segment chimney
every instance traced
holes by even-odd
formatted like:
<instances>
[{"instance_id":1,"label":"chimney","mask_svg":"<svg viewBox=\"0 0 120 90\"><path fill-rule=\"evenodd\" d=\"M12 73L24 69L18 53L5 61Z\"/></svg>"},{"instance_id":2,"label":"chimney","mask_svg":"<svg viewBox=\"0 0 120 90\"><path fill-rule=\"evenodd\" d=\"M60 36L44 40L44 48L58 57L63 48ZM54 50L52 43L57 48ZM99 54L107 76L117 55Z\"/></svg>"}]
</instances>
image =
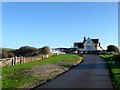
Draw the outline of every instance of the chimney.
<instances>
[{"instance_id":1,"label":"chimney","mask_svg":"<svg viewBox=\"0 0 120 90\"><path fill-rule=\"evenodd\" d=\"M99 46L100 48L100 44L99 42Z\"/></svg>"},{"instance_id":2,"label":"chimney","mask_svg":"<svg viewBox=\"0 0 120 90\"><path fill-rule=\"evenodd\" d=\"M86 40L86 37L84 37L83 44Z\"/></svg>"}]
</instances>

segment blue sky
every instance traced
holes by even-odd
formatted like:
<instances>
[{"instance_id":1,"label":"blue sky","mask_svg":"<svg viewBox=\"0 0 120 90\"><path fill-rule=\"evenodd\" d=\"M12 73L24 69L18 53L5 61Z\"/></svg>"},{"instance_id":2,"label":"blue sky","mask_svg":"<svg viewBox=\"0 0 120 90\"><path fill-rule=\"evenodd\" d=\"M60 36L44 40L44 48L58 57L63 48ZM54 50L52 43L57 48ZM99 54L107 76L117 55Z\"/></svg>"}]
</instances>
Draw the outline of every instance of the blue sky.
<instances>
[{"instance_id":1,"label":"blue sky","mask_svg":"<svg viewBox=\"0 0 120 90\"><path fill-rule=\"evenodd\" d=\"M50 46L51 48L58 47L71 47L73 43L74 42L78 41L82 42L84 36L92 38L99 38L101 43L102 48L106 48L106 46L110 44L117 45L118 43L118 3L113 2L109 3L91 2L67 3L52 3L54 2L46 3L41 3L43 2L35 3L31 2L27 3L23 3L21 2L17 3L13 2L15 3L3 3L2 6L2 21L3 25L2 30L2 47L17 48L18 48L25 45L37 47Z\"/></svg>"}]
</instances>

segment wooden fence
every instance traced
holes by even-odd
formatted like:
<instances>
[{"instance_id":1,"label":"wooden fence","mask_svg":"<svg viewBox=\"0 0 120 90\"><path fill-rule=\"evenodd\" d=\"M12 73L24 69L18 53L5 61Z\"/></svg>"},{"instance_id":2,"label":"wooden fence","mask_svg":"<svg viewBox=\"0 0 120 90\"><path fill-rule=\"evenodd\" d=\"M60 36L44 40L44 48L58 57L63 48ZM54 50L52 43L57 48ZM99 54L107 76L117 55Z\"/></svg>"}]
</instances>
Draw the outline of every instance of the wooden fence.
<instances>
[{"instance_id":1,"label":"wooden fence","mask_svg":"<svg viewBox=\"0 0 120 90\"><path fill-rule=\"evenodd\" d=\"M26 57L25 59L25 63L28 62L36 61L37 60L41 60L43 58L41 56L38 56L34 57Z\"/></svg>"},{"instance_id":2,"label":"wooden fence","mask_svg":"<svg viewBox=\"0 0 120 90\"><path fill-rule=\"evenodd\" d=\"M21 64L34 61L43 59L44 58L48 58L48 56L44 55L39 55L41 56L31 57L22 57L24 56L16 57L17 56L10 58L6 58L0 59L0 67L9 66L19 64ZM51 56L53 55L49 55L49 57Z\"/></svg>"},{"instance_id":3,"label":"wooden fence","mask_svg":"<svg viewBox=\"0 0 120 90\"><path fill-rule=\"evenodd\" d=\"M25 63L25 57L21 56L22 57L16 57L8 58L0 59L0 67L9 66L18 64L22 64Z\"/></svg>"}]
</instances>

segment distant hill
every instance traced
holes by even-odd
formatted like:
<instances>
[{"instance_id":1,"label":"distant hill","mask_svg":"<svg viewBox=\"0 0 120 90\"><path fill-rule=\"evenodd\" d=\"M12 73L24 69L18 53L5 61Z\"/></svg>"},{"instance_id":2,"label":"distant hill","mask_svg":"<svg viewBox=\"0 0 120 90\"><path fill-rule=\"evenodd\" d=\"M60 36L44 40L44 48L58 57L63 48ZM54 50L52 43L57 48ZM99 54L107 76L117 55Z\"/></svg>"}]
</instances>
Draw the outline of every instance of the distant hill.
<instances>
[{"instance_id":1,"label":"distant hill","mask_svg":"<svg viewBox=\"0 0 120 90\"><path fill-rule=\"evenodd\" d=\"M0 48L0 50L5 50L7 51L12 50L16 50L12 48Z\"/></svg>"}]
</instances>

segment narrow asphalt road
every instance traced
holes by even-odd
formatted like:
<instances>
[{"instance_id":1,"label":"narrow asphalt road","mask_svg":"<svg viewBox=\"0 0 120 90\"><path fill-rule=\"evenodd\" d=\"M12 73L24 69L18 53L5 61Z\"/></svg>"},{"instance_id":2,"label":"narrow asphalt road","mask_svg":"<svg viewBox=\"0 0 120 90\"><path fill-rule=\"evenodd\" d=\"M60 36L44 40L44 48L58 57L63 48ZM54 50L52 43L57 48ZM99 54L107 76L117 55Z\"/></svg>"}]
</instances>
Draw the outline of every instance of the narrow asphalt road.
<instances>
[{"instance_id":1,"label":"narrow asphalt road","mask_svg":"<svg viewBox=\"0 0 120 90\"><path fill-rule=\"evenodd\" d=\"M67 72L51 81L47 83L42 85L35 89L46 88L107 88L105 89L109 88L113 88L112 85L109 75L109 73L106 67L105 62L105 61L96 55L92 55L88 54L89 55L85 55L85 60L80 64L76 67Z\"/></svg>"}]
</instances>

